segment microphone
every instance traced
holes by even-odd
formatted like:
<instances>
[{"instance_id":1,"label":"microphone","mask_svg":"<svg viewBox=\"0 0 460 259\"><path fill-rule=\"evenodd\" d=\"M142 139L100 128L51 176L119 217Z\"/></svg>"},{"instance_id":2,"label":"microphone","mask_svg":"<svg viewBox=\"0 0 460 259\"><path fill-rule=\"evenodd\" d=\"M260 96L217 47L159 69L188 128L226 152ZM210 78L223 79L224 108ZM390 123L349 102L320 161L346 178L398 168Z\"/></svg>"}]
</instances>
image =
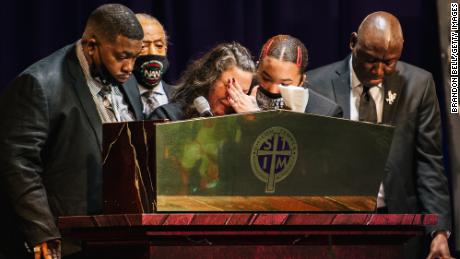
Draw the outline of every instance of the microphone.
<instances>
[{"instance_id":1,"label":"microphone","mask_svg":"<svg viewBox=\"0 0 460 259\"><path fill-rule=\"evenodd\" d=\"M214 116L211 110L210 106L208 102L203 96L198 96L200 97L195 98L193 102L194 105L201 117L210 117Z\"/></svg>"}]
</instances>

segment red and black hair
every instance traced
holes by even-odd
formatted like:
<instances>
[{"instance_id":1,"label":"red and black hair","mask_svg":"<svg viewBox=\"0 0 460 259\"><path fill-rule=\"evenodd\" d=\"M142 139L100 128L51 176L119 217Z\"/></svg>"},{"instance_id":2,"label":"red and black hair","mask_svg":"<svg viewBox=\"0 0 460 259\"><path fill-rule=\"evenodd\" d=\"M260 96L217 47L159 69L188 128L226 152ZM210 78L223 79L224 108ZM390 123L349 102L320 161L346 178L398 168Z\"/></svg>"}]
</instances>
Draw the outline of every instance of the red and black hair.
<instances>
[{"instance_id":1,"label":"red and black hair","mask_svg":"<svg viewBox=\"0 0 460 259\"><path fill-rule=\"evenodd\" d=\"M288 35L278 35L271 37L263 46L259 58L259 62L263 60L267 56L275 58L280 60L285 61L291 62L297 65L300 69L301 74L305 73L308 63L308 53L307 49L303 43L298 39L292 36Z\"/></svg>"}]
</instances>

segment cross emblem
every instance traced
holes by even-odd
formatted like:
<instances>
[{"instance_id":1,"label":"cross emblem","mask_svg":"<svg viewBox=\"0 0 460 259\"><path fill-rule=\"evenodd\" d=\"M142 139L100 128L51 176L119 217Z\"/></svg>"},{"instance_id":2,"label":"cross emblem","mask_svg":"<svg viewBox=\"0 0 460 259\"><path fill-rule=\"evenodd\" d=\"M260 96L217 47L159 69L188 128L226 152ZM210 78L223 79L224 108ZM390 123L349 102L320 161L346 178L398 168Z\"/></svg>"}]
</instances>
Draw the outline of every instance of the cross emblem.
<instances>
[{"instance_id":1,"label":"cross emblem","mask_svg":"<svg viewBox=\"0 0 460 259\"><path fill-rule=\"evenodd\" d=\"M280 127L273 127L263 132L257 139L254 144L251 160L253 171L260 180L266 183L265 188L265 193L275 193L275 184L281 181L289 175L296 161L297 155L297 144L291 133L285 129Z\"/></svg>"}]
</instances>

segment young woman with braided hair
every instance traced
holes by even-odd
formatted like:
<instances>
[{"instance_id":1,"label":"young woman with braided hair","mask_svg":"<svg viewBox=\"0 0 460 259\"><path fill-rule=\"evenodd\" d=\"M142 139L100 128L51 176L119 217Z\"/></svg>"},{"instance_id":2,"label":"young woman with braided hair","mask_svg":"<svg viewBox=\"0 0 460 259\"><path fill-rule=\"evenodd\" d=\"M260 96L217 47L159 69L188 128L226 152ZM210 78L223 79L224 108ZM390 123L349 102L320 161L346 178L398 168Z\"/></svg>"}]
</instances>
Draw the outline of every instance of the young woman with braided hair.
<instances>
[{"instance_id":1,"label":"young woman with braided hair","mask_svg":"<svg viewBox=\"0 0 460 259\"><path fill-rule=\"evenodd\" d=\"M253 95L255 94L258 105L262 110L266 110L286 108L285 104L280 92L280 85L292 87L303 87L308 88L308 82L307 77L306 70L308 63L308 52L305 46L301 41L294 37L289 35L278 35L269 39L263 46L259 56L259 60L257 66L257 79L258 85L253 88ZM340 107L332 101L324 97L310 89L308 89L308 101L305 112L328 116L341 117L343 112Z\"/></svg>"}]
</instances>

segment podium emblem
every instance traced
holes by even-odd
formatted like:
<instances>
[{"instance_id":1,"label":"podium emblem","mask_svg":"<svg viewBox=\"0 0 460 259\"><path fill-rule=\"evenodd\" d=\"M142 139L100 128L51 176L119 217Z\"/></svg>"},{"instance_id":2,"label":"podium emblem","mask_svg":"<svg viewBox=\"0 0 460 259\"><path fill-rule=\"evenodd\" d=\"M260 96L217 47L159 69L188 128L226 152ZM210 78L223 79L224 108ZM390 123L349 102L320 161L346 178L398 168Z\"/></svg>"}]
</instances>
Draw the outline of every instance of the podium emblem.
<instances>
[{"instance_id":1,"label":"podium emblem","mask_svg":"<svg viewBox=\"0 0 460 259\"><path fill-rule=\"evenodd\" d=\"M266 183L265 193L275 193L275 187L276 183L283 181L291 172L296 163L298 152L296 140L290 131L282 127L271 127L260 134L254 143L251 152L251 165L253 172L257 178Z\"/></svg>"}]
</instances>

